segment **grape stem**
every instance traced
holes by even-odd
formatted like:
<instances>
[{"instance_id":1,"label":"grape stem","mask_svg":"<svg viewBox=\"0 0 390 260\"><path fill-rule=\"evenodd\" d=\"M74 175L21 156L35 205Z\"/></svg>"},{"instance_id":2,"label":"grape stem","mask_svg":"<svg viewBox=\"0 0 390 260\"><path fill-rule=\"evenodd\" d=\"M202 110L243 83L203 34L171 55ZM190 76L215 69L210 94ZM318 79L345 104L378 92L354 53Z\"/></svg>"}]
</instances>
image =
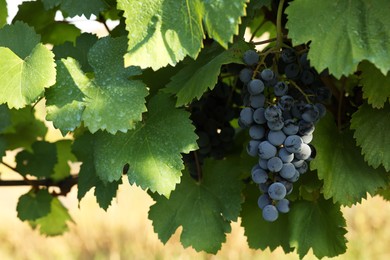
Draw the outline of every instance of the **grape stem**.
<instances>
[{"instance_id":1,"label":"grape stem","mask_svg":"<svg viewBox=\"0 0 390 260\"><path fill-rule=\"evenodd\" d=\"M272 38L265 40L257 42L253 42L253 44L258 45L266 44L269 43L273 42L277 40L276 36L275 38ZM285 39L287 38L287 35L284 35L282 36L284 40Z\"/></svg>"},{"instance_id":2,"label":"grape stem","mask_svg":"<svg viewBox=\"0 0 390 260\"><path fill-rule=\"evenodd\" d=\"M307 94L293 81L291 80L288 82L295 87L293 88L296 88L305 98L307 102L307 103L311 103L310 99L309 99Z\"/></svg>"},{"instance_id":3,"label":"grape stem","mask_svg":"<svg viewBox=\"0 0 390 260\"><path fill-rule=\"evenodd\" d=\"M193 154L194 154L195 162L197 170L198 182L202 182L201 181L203 177L202 174L202 170L200 166L199 159L196 151L194 151Z\"/></svg>"},{"instance_id":4,"label":"grape stem","mask_svg":"<svg viewBox=\"0 0 390 260\"><path fill-rule=\"evenodd\" d=\"M266 22L266 19L264 19L256 28L254 32L253 32L251 37L249 41L251 42L254 38L256 34L260 29Z\"/></svg>"},{"instance_id":5,"label":"grape stem","mask_svg":"<svg viewBox=\"0 0 390 260\"><path fill-rule=\"evenodd\" d=\"M283 8L285 0L280 0L279 3L277 13L277 18L276 22L277 30L276 48L280 49L283 45L283 39L282 22Z\"/></svg>"}]
</instances>

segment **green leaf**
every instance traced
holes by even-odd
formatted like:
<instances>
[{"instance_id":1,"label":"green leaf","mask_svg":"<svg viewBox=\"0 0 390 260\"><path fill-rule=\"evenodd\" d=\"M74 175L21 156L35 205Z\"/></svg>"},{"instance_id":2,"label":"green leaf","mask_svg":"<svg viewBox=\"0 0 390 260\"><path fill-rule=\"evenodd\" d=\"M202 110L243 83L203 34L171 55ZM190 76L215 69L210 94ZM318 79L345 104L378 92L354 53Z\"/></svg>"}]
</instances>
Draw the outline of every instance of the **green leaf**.
<instances>
[{"instance_id":1,"label":"green leaf","mask_svg":"<svg viewBox=\"0 0 390 260\"><path fill-rule=\"evenodd\" d=\"M371 63L364 60L359 66L359 68L362 72L361 79L361 83L363 87L363 97L367 99L367 102L375 108L383 108L386 102L390 97L390 72L387 73L387 75L382 74L380 70Z\"/></svg>"},{"instance_id":2,"label":"green leaf","mask_svg":"<svg viewBox=\"0 0 390 260\"><path fill-rule=\"evenodd\" d=\"M356 146L352 130L346 130L341 133L338 130L331 115L327 114L317 125L313 143L317 151L317 156L310 164L312 169L317 170L319 179L324 181L323 191L325 199L332 198L334 202L349 206L361 201L362 198L366 198L367 192L372 194L380 187L386 185L386 174L382 168L374 169L366 164L363 157L360 153L360 149Z\"/></svg>"},{"instance_id":3,"label":"green leaf","mask_svg":"<svg viewBox=\"0 0 390 260\"><path fill-rule=\"evenodd\" d=\"M90 18L93 14L97 16L98 16L100 12L104 10L106 6L105 1L101 0L90 0L86 1L70 0L61 0L61 3L60 8L67 16L72 17L79 15L80 16L84 15L88 18Z\"/></svg>"},{"instance_id":4,"label":"green leaf","mask_svg":"<svg viewBox=\"0 0 390 260\"><path fill-rule=\"evenodd\" d=\"M63 0L41 0L43 3L45 9L48 10L60 5L62 1Z\"/></svg>"},{"instance_id":5,"label":"green leaf","mask_svg":"<svg viewBox=\"0 0 390 260\"><path fill-rule=\"evenodd\" d=\"M95 136L87 132L81 136L77 137L73 145L72 149L73 153L77 156L78 160L83 162L80 169L79 173L78 186L78 196L79 202L91 188L95 187L95 192L94 194L100 207L106 210L110 205L112 200L116 195L118 187L122 182L121 179L111 182L104 182L100 180L96 172L95 164L94 152L94 148Z\"/></svg>"},{"instance_id":6,"label":"green leaf","mask_svg":"<svg viewBox=\"0 0 390 260\"><path fill-rule=\"evenodd\" d=\"M118 188L121 183L122 185L122 180L120 179L121 180L105 183L99 180L96 184L95 189L95 196L99 205L102 209L107 210L108 208L111 204L112 200L116 197Z\"/></svg>"},{"instance_id":7,"label":"green leaf","mask_svg":"<svg viewBox=\"0 0 390 260\"><path fill-rule=\"evenodd\" d=\"M6 0L0 0L0 28L6 24L7 22L8 11L7 10L7 5Z\"/></svg>"},{"instance_id":8,"label":"green leaf","mask_svg":"<svg viewBox=\"0 0 390 260\"><path fill-rule=\"evenodd\" d=\"M35 118L34 111L31 107L27 107L22 109L16 110L15 109L9 110L9 114L11 123L7 128L3 130L4 135L8 142L8 147L6 148L10 150L18 148L23 148L31 152L31 146L38 138L43 139L47 132L47 128L45 124L41 121Z\"/></svg>"},{"instance_id":9,"label":"green leaf","mask_svg":"<svg viewBox=\"0 0 390 260\"><path fill-rule=\"evenodd\" d=\"M183 110L175 108L173 100L163 94L158 94L151 99L148 106L148 111L145 122L139 125L134 129L125 134L117 133L115 136L107 134L101 134L97 135L94 150L94 163L97 174L102 180L111 182L120 179L122 172L123 165L129 162L130 168L128 174L129 180L131 184L135 183L144 189L149 189L154 192L168 196L175 186L180 181L181 171L184 169L180 153L187 153L197 148L196 141L197 137L194 132L194 128L189 119L189 113Z\"/></svg>"},{"instance_id":10,"label":"green leaf","mask_svg":"<svg viewBox=\"0 0 390 260\"><path fill-rule=\"evenodd\" d=\"M126 28L129 33L128 52L125 56L125 66L136 65L143 68L150 67L156 70L169 64L174 66L179 61L188 55L195 59L199 53L203 45L202 41L205 35L205 32L202 25L202 21L208 34L224 47L227 48L228 42L231 42L234 34L238 33L238 26L240 22L240 17L245 14L246 0L242 0L212 1L214 2L196 0L192 1L178 0L159 0L147 1L149 0L132 1L118 0L118 8L124 11L124 15L126 18Z\"/></svg>"},{"instance_id":11,"label":"green leaf","mask_svg":"<svg viewBox=\"0 0 390 260\"><path fill-rule=\"evenodd\" d=\"M243 42L240 42L232 46L228 51L216 45L209 49L204 49L204 50L195 61L193 61L186 66L178 73L172 77L171 81L167 86L166 91L177 95L177 106L181 106L188 103L197 97L199 100L203 93L208 89L213 89L217 82L220 71L222 65L232 63L242 63L242 56L245 51L249 49L249 46Z\"/></svg>"},{"instance_id":12,"label":"green leaf","mask_svg":"<svg viewBox=\"0 0 390 260\"><path fill-rule=\"evenodd\" d=\"M231 232L230 222L237 220L241 207L241 194L242 184L239 178L239 168L238 164L235 160L213 161L210 160L205 163L203 170L203 180L199 183L192 179L187 171L183 176L181 182L172 193L169 199L162 196L158 196L155 204L151 206L149 213L149 217L153 222L154 229L161 241L165 244L175 232L178 227L182 225L183 229L180 239L184 247L192 246L197 251L205 251L209 253L216 253L221 248L221 244L226 241L226 233Z\"/></svg>"},{"instance_id":13,"label":"green leaf","mask_svg":"<svg viewBox=\"0 0 390 260\"><path fill-rule=\"evenodd\" d=\"M17 208L17 217L23 221L28 220L35 220L44 216L50 213L51 207L51 202L53 198L46 189L41 189L36 192L32 190L25 194L20 197L18 201Z\"/></svg>"},{"instance_id":14,"label":"green leaf","mask_svg":"<svg viewBox=\"0 0 390 260\"><path fill-rule=\"evenodd\" d=\"M32 144L32 152L26 151L19 152L16 156L16 160L17 164L16 168L18 172L24 175L29 174L38 177L49 177L53 174L54 168L58 161L57 156L56 144L50 143L43 141L38 141Z\"/></svg>"},{"instance_id":15,"label":"green leaf","mask_svg":"<svg viewBox=\"0 0 390 260\"><path fill-rule=\"evenodd\" d=\"M296 0L291 2L286 10L288 17L288 22L286 26L289 31L289 35L295 45L311 41L308 57L312 65L319 71L329 68L329 72L339 78L343 75L348 75L354 72L359 62L366 59L377 66L384 75L390 70L390 61L386 54L390 48L390 17L387 12L390 8L390 2L386 0L378 0L373 3L369 1L358 0L354 1L326 1Z\"/></svg>"},{"instance_id":16,"label":"green leaf","mask_svg":"<svg viewBox=\"0 0 390 260\"><path fill-rule=\"evenodd\" d=\"M321 197L318 201L313 202L303 201L294 202L289 213L290 229L291 230L290 241L291 246L295 247L301 259L306 255L310 248L312 248L314 255L320 259L326 256L329 257L333 257L343 253L346 251L346 240L344 235L347 233L346 228L346 223L343 217L338 204L333 204L331 200L326 200Z\"/></svg>"},{"instance_id":17,"label":"green leaf","mask_svg":"<svg viewBox=\"0 0 390 260\"><path fill-rule=\"evenodd\" d=\"M35 31L42 36L42 43L50 43L55 45L64 43L66 41L74 41L77 36L80 35L80 30L76 26L65 21L55 21L56 10L54 9L48 10L44 8L44 4L40 1L33 2L25 2L19 6L18 12L14 18L12 22L18 21L22 21L33 27L34 27Z\"/></svg>"},{"instance_id":18,"label":"green leaf","mask_svg":"<svg viewBox=\"0 0 390 260\"><path fill-rule=\"evenodd\" d=\"M90 65L88 59L88 53L90 49L98 40L97 36L89 33L84 33L77 37L75 45L70 42L66 42L62 45L54 46L53 51L55 55L56 60L60 60L63 58L71 57L77 60L80 65L82 70L86 73L89 72L93 72L93 68Z\"/></svg>"},{"instance_id":19,"label":"green leaf","mask_svg":"<svg viewBox=\"0 0 390 260\"><path fill-rule=\"evenodd\" d=\"M49 236L53 236L60 235L69 230L67 223L69 221L73 221L68 211L62 204L58 198L53 198L51 202L51 208L50 213L44 216L33 221L30 221L30 225L34 227L39 227L40 233Z\"/></svg>"},{"instance_id":20,"label":"green leaf","mask_svg":"<svg viewBox=\"0 0 390 260\"><path fill-rule=\"evenodd\" d=\"M19 44L20 41L26 40L30 42L37 39L33 30L25 24L18 23L14 25L8 25L0 29L0 46L7 46L5 47L0 47L0 55L2 58L0 61L0 81L4 83L0 85L0 103L7 103L9 108L21 108L35 101L43 93L44 89L49 87L55 83L55 77L56 73L53 53L47 49L44 45L40 44L36 45L26 57L25 55L30 47L23 44ZM9 40L16 40L17 43L11 45L13 46L8 49ZM24 34L32 36L32 39L24 39ZM16 38L20 34L20 39Z\"/></svg>"},{"instance_id":21,"label":"green leaf","mask_svg":"<svg viewBox=\"0 0 390 260\"><path fill-rule=\"evenodd\" d=\"M57 162L54 167L52 176L50 177L55 181L59 181L66 178L66 177L70 176L70 172L71 168L70 167L69 162L74 162L77 160L71 150L72 142L71 140L60 140L55 143L56 146Z\"/></svg>"},{"instance_id":22,"label":"green leaf","mask_svg":"<svg viewBox=\"0 0 390 260\"><path fill-rule=\"evenodd\" d=\"M261 193L256 185L247 185L244 191L245 201L242 206L241 217L241 224L244 229L244 233L247 238L247 241L250 248L264 250L268 248L272 251L281 246L286 254L294 249L290 247L289 238L288 214L280 214L276 222L268 222L263 219L261 210L258 206L257 201Z\"/></svg>"},{"instance_id":23,"label":"green leaf","mask_svg":"<svg viewBox=\"0 0 390 260\"><path fill-rule=\"evenodd\" d=\"M93 134L100 129L108 132L114 134L118 131L124 132L135 127L135 123L141 120L142 113L146 111L145 102L145 96L149 93L142 81L129 79L128 78L140 74L139 68L134 67L124 68L122 63L117 60L121 60L126 47L126 42L125 38L111 38L107 37L98 41L92 48L89 53L89 62L94 69L95 75L94 79L88 78L81 70L77 62L71 58L64 60L58 61L57 76L57 84L46 92L47 104L47 120L53 121L55 127L60 129L63 134L73 130L80 125L83 120L85 125Z\"/></svg>"},{"instance_id":24,"label":"green leaf","mask_svg":"<svg viewBox=\"0 0 390 260\"><path fill-rule=\"evenodd\" d=\"M389 148L390 142L390 138L385 129L389 129L390 125L390 104L386 103L383 109L374 109L369 105L365 104L359 107L359 110L353 114L351 121L351 128L355 130L354 135L356 142L362 149L362 153L366 162L372 167L377 168L382 164L387 171L390 171L390 153Z\"/></svg>"},{"instance_id":25,"label":"green leaf","mask_svg":"<svg viewBox=\"0 0 390 260\"><path fill-rule=\"evenodd\" d=\"M30 27L26 24L18 21L13 24L4 26L0 30L0 46L8 48L14 53L22 59L24 59L28 57L40 42L40 36L35 33L34 29Z\"/></svg>"}]
</instances>

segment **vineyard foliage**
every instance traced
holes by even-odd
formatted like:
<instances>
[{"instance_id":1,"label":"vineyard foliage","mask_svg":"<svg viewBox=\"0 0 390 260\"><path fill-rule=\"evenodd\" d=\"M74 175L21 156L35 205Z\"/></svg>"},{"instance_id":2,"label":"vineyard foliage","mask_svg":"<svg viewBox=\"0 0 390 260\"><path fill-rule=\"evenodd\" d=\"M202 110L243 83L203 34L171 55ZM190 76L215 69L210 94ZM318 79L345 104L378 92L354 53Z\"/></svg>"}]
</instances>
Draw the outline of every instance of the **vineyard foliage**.
<instances>
[{"instance_id":1,"label":"vineyard foliage","mask_svg":"<svg viewBox=\"0 0 390 260\"><path fill-rule=\"evenodd\" d=\"M368 195L380 195L389 200L390 186L390 103L390 2L386 0L361 1L291 0L151 0L101 0L85 1L61 0L54 1L42 0L22 3L11 23L7 24L8 8L5 0L0 1L0 156L14 150L16 166L1 162L13 171L20 184L31 186L30 190L20 197L16 206L18 218L48 236L63 234L73 220L58 198L67 195L73 185L77 186L79 201L92 189L99 205L105 210L110 206L123 180L143 188L156 202L150 208L149 217L160 240L165 244L181 225L181 245L216 255L231 229L231 223L240 220L250 248L264 250L281 246L286 253L295 251L303 258L311 248L318 258L335 256L346 252L346 224L339 207L357 204ZM322 102L328 112L315 126L312 143L316 150L316 156L310 163L309 171L300 177L287 197L290 202L290 211L271 223L264 220L257 202L261 192L251 177L251 170L258 160L247 154L247 147L250 137L238 120L244 91L239 76L244 67L243 54L256 48L261 60L259 64L277 71L282 48L293 48L300 55L307 55L311 68L329 92L329 97ZM45 103L47 119L65 138L55 142L46 141L47 125L35 117L36 103ZM81 31L70 18L97 20L105 26L108 36L102 37ZM207 132L215 124L213 136L221 149L217 151L203 148L201 126ZM199 113L220 97L227 101L222 110L211 109L201 118ZM71 173L70 163L82 162L79 173ZM117 21L115 28L108 27L109 21ZM303 93L308 100L317 93ZM0 185L11 185L3 178ZM257 40L259 36L269 36L263 41ZM206 124L199 123L205 116Z\"/></svg>"}]
</instances>

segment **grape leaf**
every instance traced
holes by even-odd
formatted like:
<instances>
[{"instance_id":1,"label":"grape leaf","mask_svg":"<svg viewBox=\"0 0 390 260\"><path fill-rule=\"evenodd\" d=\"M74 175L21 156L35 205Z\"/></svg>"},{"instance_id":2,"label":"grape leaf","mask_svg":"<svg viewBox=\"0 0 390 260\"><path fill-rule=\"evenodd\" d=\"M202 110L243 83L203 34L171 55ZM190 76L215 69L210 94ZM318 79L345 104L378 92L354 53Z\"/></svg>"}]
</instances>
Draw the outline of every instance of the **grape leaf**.
<instances>
[{"instance_id":1,"label":"grape leaf","mask_svg":"<svg viewBox=\"0 0 390 260\"><path fill-rule=\"evenodd\" d=\"M133 67L127 68L123 68L123 64L117 60L123 60L122 56L126 48L126 42L125 38L113 38L107 37L98 41L91 49L88 56L89 62L94 69L95 75L95 79L89 79L81 70L77 62L71 58L57 62L58 69L57 84L46 92L47 104L47 119L53 122L54 126L60 129L63 134L73 130L80 125L82 119L86 127L93 133L100 129L108 132L114 134L118 131L124 132L135 127L135 122L140 121L142 113L146 110L144 99L148 92L144 84L138 80L129 80L128 77L134 76L140 74L139 68Z\"/></svg>"},{"instance_id":2,"label":"grape leaf","mask_svg":"<svg viewBox=\"0 0 390 260\"><path fill-rule=\"evenodd\" d=\"M358 149L353 138L353 133L350 129L340 133L334 123L331 115L327 114L317 125L313 144L316 148L317 152L317 156L310 164L311 168L317 170L319 178L324 181L323 191L325 199L333 198L333 201L348 206L361 201L362 198L366 198L367 192L372 194L380 187L386 185L386 173L382 168L374 169L365 163L363 157L360 153L360 149Z\"/></svg>"},{"instance_id":3,"label":"grape leaf","mask_svg":"<svg viewBox=\"0 0 390 260\"><path fill-rule=\"evenodd\" d=\"M351 128L355 130L354 135L356 142L362 149L362 153L366 162L372 167L377 168L382 164L387 171L390 171L390 153L389 149L390 142L390 138L385 129L389 129L390 125L390 104L386 103L383 109L374 109L369 105L365 104L359 107L359 110L353 114L351 121Z\"/></svg>"},{"instance_id":4,"label":"grape leaf","mask_svg":"<svg viewBox=\"0 0 390 260\"><path fill-rule=\"evenodd\" d=\"M111 182L104 182L100 179L96 173L96 169L94 163L94 148L95 136L87 132L81 136L77 137L73 145L72 150L78 159L78 160L83 162L80 169L79 173L78 186L78 196L79 202L91 188L95 187L95 192L94 194L100 207L106 210L110 205L112 200L116 195L119 184L123 183L121 179Z\"/></svg>"},{"instance_id":5,"label":"grape leaf","mask_svg":"<svg viewBox=\"0 0 390 260\"><path fill-rule=\"evenodd\" d=\"M54 181L58 181L70 176L70 167L69 162L74 162L77 160L71 150L72 141L70 140L60 140L55 143L56 146L57 162L54 167L52 176L51 177Z\"/></svg>"},{"instance_id":6,"label":"grape leaf","mask_svg":"<svg viewBox=\"0 0 390 260\"><path fill-rule=\"evenodd\" d=\"M75 45L70 42L65 42L64 44L55 46L53 47L53 51L55 55L56 60L59 60L63 58L71 57L77 60L80 65L81 65L81 69L85 72L93 72L93 68L90 65L88 59L88 53L91 47L95 44L98 39L97 36L88 33L84 33L77 37Z\"/></svg>"},{"instance_id":7,"label":"grape leaf","mask_svg":"<svg viewBox=\"0 0 390 260\"><path fill-rule=\"evenodd\" d=\"M58 161L57 156L56 144L50 143L43 141L38 141L32 144L32 152L26 151L22 151L16 155L16 160L17 164L16 168L18 172L24 175L29 174L38 177L49 177L53 174L54 168Z\"/></svg>"},{"instance_id":8,"label":"grape leaf","mask_svg":"<svg viewBox=\"0 0 390 260\"><path fill-rule=\"evenodd\" d=\"M343 253L346 251L346 240L344 236L347 232L345 228L346 224L345 220L343 217L338 204L333 204L332 200L326 200L320 197L318 201L313 202L303 201L294 202L289 213L290 227L291 232L290 237L290 242L291 246L295 247L301 259L306 255L310 248L312 248L314 255L320 259L326 256L329 257L333 257Z\"/></svg>"},{"instance_id":9,"label":"grape leaf","mask_svg":"<svg viewBox=\"0 0 390 260\"><path fill-rule=\"evenodd\" d=\"M195 59L198 55L202 47L202 42L205 33L202 25L202 21L209 36L213 38L226 49L229 41L231 42L234 34L238 33L238 26L240 22L240 17L245 14L246 0L209 1L161 0L150 1L146 0L132 1L118 0L118 8L124 11L124 15L126 18L126 29L130 32L128 36L128 43L129 47L128 52L125 56L125 66L136 65L143 68L150 67L156 70L169 64L174 66L179 61L188 55Z\"/></svg>"},{"instance_id":10,"label":"grape leaf","mask_svg":"<svg viewBox=\"0 0 390 260\"><path fill-rule=\"evenodd\" d=\"M339 78L343 75L348 75L354 72L359 62L366 59L376 65L384 75L390 70L390 61L386 54L390 48L390 17L387 12L390 8L390 2L386 0L377 0L374 5L372 2L360 0L354 1L323 1L297 0L290 3L286 11L288 17L288 21L286 25L289 31L289 35L295 45L311 41L308 57L312 65L319 71L329 68L329 72Z\"/></svg>"},{"instance_id":11,"label":"grape leaf","mask_svg":"<svg viewBox=\"0 0 390 260\"><path fill-rule=\"evenodd\" d=\"M259 197L261 193L257 186L253 184L247 186L244 191L245 201L242 206L241 219L241 225L244 229L244 233L247 238L249 247L253 249L260 249L264 250L268 248L272 251L281 246L286 253L290 252L294 249L290 247L289 240L289 231L288 214L280 214L276 222L268 222L263 219L262 212L257 203ZM271 235L264 235L269 234Z\"/></svg>"},{"instance_id":12,"label":"grape leaf","mask_svg":"<svg viewBox=\"0 0 390 260\"><path fill-rule=\"evenodd\" d=\"M135 183L144 189L149 189L154 192L168 196L175 186L180 180L181 172L183 165L180 153L187 153L197 148L196 141L197 137L194 132L194 128L189 119L189 115L185 110L175 108L174 103L166 94L158 94L150 100L148 107L148 111L145 122L139 125L134 129L125 134L117 133L115 136L103 133L96 136L96 140L94 148L94 163L97 174L103 181L110 181L117 180L121 177L123 165L129 162L130 168L127 175L131 184Z\"/></svg>"},{"instance_id":13,"label":"grape leaf","mask_svg":"<svg viewBox=\"0 0 390 260\"><path fill-rule=\"evenodd\" d=\"M106 6L105 1L101 0L90 0L86 1L70 0L61 0L60 8L67 16L72 17L79 15L80 16L84 15L88 18L89 18L93 15L94 15L98 16L100 12L104 10Z\"/></svg>"},{"instance_id":14,"label":"grape leaf","mask_svg":"<svg viewBox=\"0 0 390 260\"><path fill-rule=\"evenodd\" d=\"M43 4L45 9L48 10L60 5L62 1L63 0L41 0Z\"/></svg>"},{"instance_id":15,"label":"grape leaf","mask_svg":"<svg viewBox=\"0 0 390 260\"><path fill-rule=\"evenodd\" d=\"M25 2L18 7L18 12L14 18L12 22L18 21L22 21L26 23L30 26L34 27L35 31L42 36L42 43L50 43L55 45L60 44L66 41L75 41L75 38L80 34L80 30L76 26L65 21L55 21L56 9L45 10L43 3L40 1L36 1L34 2Z\"/></svg>"},{"instance_id":16,"label":"grape leaf","mask_svg":"<svg viewBox=\"0 0 390 260\"><path fill-rule=\"evenodd\" d=\"M17 217L23 221L26 220L35 220L44 216L50 213L51 206L51 202L53 198L49 193L47 189L41 189L36 192L32 190L25 194L20 197L17 204Z\"/></svg>"},{"instance_id":17,"label":"grape leaf","mask_svg":"<svg viewBox=\"0 0 390 260\"><path fill-rule=\"evenodd\" d=\"M6 0L0 0L0 28L6 24L7 22L8 11L7 10L7 5Z\"/></svg>"},{"instance_id":18,"label":"grape leaf","mask_svg":"<svg viewBox=\"0 0 390 260\"><path fill-rule=\"evenodd\" d=\"M180 71L176 75L172 77L171 81L167 86L166 91L177 95L177 106L181 106L190 102L192 99L196 98L200 99L202 95L208 88L213 89L217 82L220 71L222 65L232 63L242 63L242 57L244 52L249 49L249 45L242 42L240 42L232 46L228 51L216 45L209 49L204 49L196 60L191 62Z\"/></svg>"},{"instance_id":19,"label":"grape leaf","mask_svg":"<svg viewBox=\"0 0 390 260\"><path fill-rule=\"evenodd\" d=\"M31 42L39 41L39 38L32 29L25 24L19 22L13 25L7 25L0 29L0 46L5 46L0 48L0 79L0 103L7 103L9 108L21 108L33 102L43 93L44 89L49 87L55 83L55 77L56 73L53 53L40 43L31 48ZM19 43L23 41L27 41L30 43ZM29 35L31 39L27 38Z\"/></svg>"},{"instance_id":20,"label":"grape leaf","mask_svg":"<svg viewBox=\"0 0 390 260\"><path fill-rule=\"evenodd\" d=\"M60 235L69 230L67 223L69 221L73 221L68 211L62 204L58 198L53 198L51 201L51 208L50 213L33 221L30 221L30 225L35 228L38 227L41 234L49 236L53 236Z\"/></svg>"},{"instance_id":21,"label":"grape leaf","mask_svg":"<svg viewBox=\"0 0 390 260\"><path fill-rule=\"evenodd\" d=\"M361 79L361 83L363 87L363 97L367 98L367 102L375 108L383 108L386 102L390 97L390 81L390 72L388 72L386 76L382 74L380 70L375 67L372 63L365 61L359 65L359 68L362 72Z\"/></svg>"},{"instance_id":22,"label":"grape leaf","mask_svg":"<svg viewBox=\"0 0 390 260\"><path fill-rule=\"evenodd\" d=\"M156 203L150 207L149 217L153 222L154 229L161 241L165 244L175 232L178 227L182 225L183 229L180 239L184 247L192 246L197 251L205 251L209 253L215 253L221 248L221 244L227 239L225 233L231 232L230 221L237 220L241 207L241 193L242 185L239 179L238 161L230 160L216 161L206 161L203 170L203 179L199 183L190 177L189 173L185 172L180 183L172 193L169 199L162 196L156 196Z\"/></svg>"},{"instance_id":23,"label":"grape leaf","mask_svg":"<svg viewBox=\"0 0 390 260\"><path fill-rule=\"evenodd\" d=\"M12 150L18 148L24 148L25 150L32 151L31 146L38 138L44 138L47 132L47 128L43 122L35 118L34 114L34 110L30 107L26 107L18 110L13 109L9 110L9 114L11 123L7 128L2 131L4 135L8 142L7 149Z\"/></svg>"}]
</instances>

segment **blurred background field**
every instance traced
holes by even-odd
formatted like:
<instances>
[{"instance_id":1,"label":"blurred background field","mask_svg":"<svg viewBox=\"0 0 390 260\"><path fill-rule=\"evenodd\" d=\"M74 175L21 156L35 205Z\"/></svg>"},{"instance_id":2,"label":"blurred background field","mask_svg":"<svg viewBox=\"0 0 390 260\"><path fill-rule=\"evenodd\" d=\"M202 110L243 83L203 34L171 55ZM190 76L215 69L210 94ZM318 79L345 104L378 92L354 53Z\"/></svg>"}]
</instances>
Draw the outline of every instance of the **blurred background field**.
<instances>
[{"instance_id":1,"label":"blurred background field","mask_svg":"<svg viewBox=\"0 0 390 260\"><path fill-rule=\"evenodd\" d=\"M70 231L59 237L45 237L30 228L27 223L22 222L17 218L15 209L18 197L26 192L28 188L0 188L0 224L0 259L4 260L13 259L159 259L298 259L298 255L291 253L286 255L280 248L273 252L248 249L242 227L237 223L233 223L233 232L227 236L227 241L216 256L196 252L190 248L183 249L179 240L181 229L171 238L165 246L158 240L157 236L153 231L152 223L147 217L148 208L153 202L145 192L126 183L120 186L118 197L106 213L98 207L91 191L78 205L75 187L67 197L60 199L69 210L74 222L70 224ZM364 201L359 205L342 210L347 220L348 230L347 237L349 241L347 253L334 259L358 259L365 260L369 259L382 260L390 259L390 204L379 197L375 197ZM311 253L303 259L316 259Z\"/></svg>"}]
</instances>

